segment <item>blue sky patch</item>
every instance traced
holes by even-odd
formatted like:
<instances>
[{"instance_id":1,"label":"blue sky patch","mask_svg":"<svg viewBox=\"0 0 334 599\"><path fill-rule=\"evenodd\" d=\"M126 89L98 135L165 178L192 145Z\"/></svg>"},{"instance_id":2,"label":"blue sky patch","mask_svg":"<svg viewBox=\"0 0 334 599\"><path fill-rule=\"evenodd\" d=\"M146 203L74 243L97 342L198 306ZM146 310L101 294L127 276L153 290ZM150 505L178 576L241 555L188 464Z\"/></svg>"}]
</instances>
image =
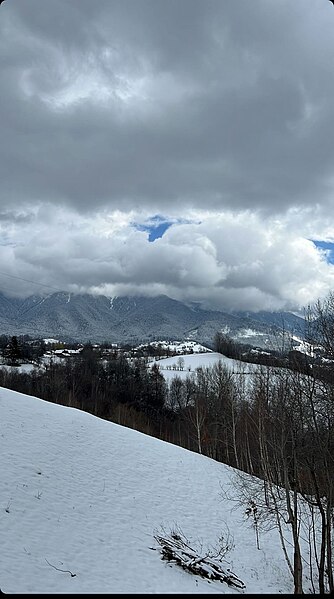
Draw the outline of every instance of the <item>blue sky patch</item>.
<instances>
[{"instance_id":1,"label":"blue sky patch","mask_svg":"<svg viewBox=\"0 0 334 599\"><path fill-rule=\"evenodd\" d=\"M146 228L146 229L149 233L148 239L151 243L152 242L157 239L162 237L167 230L167 229L174 223L166 221L168 222L162 222L158 224L151 225L151 226Z\"/></svg>"},{"instance_id":2,"label":"blue sky patch","mask_svg":"<svg viewBox=\"0 0 334 599\"><path fill-rule=\"evenodd\" d=\"M175 221L171 220L159 215L156 215L148 219L147 219L145 223L141 224L134 223L135 228L139 230L148 232L148 239L150 243L157 239L162 237L166 231Z\"/></svg>"},{"instance_id":3,"label":"blue sky patch","mask_svg":"<svg viewBox=\"0 0 334 599\"><path fill-rule=\"evenodd\" d=\"M328 263L334 264L334 242L329 242L318 240L311 240L315 245L318 248L325 251L326 253L326 259Z\"/></svg>"},{"instance_id":4,"label":"blue sky patch","mask_svg":"<svg viewBox=\"0 0 334 599\"><path fill-rule=\"evenodd\" d=\"M133 225L137 230L144 231L148 232L148 241L152 242L159 238L163 237L164 233L174 224L190 224L195 221L191 221L182 219L171 219L167 217L160 215L155 215L149 218L143 223L133 223Z\"/></svg>"}]
</instances>

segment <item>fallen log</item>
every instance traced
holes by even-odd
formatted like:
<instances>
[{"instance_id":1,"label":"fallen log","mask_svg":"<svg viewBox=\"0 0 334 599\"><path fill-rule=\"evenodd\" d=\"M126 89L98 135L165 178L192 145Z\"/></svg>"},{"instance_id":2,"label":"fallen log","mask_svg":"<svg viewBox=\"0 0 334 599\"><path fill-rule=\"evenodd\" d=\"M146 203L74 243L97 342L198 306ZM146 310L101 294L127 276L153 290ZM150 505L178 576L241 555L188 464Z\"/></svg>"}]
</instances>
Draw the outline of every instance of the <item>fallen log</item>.
<instances>
[{"instance_id":1,"label":"fallen log","mask_svg":"<svg viewBox=\"0 0 334 599\"><path fill-rule=\"evenodd\" d=\"M216 580L239 589L244 589L245 585L242 580L237 577L229 568L224 566L223 562L219 559L211 555L209 551L206 555L199 555L189 544L188 540L175 533L171 533L168 537L158 534L154 535L155 540L159 543L162 555L162 559L175 562L184 569L194 574L210 580Z\"/></svg>"}]
</instances>

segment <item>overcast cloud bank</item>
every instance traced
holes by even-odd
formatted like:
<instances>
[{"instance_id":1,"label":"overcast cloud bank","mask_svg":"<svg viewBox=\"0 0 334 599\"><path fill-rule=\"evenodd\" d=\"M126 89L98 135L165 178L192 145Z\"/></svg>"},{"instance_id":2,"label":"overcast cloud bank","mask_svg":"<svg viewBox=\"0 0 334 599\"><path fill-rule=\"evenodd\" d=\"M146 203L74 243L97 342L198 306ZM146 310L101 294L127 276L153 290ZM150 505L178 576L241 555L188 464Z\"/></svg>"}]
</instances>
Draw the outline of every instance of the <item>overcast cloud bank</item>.
<instances>
[{"instance_id":1,"label":"overcast cloud bank","mask_svg":"<svg viewBox=\"0 0 334 599\"><path fill-rule=\"evenodd\" d=\"M334 9L326 0L267 1L205 0L61 0L57 2L8 0L0 7L0 130L0 271L0 286L2 292L24 295L58 288L73 291L89 291L108 295L165 293L177 299L199 300L212 307L246 309L297 309L333 289L333 268L327 253L310 240L334 241L333 212L334 108L333 103ZM157 213L173 223L163 235L150 244L147 224Z\"/></svg>"}]
</instances>

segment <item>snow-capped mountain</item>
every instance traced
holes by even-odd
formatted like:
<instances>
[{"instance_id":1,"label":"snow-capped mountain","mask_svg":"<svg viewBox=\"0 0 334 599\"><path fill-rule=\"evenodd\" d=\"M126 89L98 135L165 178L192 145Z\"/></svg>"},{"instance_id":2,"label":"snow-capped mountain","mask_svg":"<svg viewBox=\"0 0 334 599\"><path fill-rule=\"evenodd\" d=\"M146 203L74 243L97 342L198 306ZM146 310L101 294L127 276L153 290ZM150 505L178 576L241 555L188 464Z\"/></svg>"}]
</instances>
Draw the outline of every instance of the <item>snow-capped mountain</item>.
<instances>
[{"instance_id":1,"label":"snow-capped mountain","mask_svg":"<svg viewBox=\"0 0 334 599\"><path fill-rule=\"evenodd\" d=\"M73 294L58 292L44 297L34 296L25 299L11 298L0 295L0 334L28 334L32 336L54 337L61 338L66 341L75 340L79 341L138 342L170 338L191 339L210 346L217 331L222 331L243 342L264 347L272 345L273 333L281 328L277 323L287 320L286 329L292 326L289 317L284 313L277 314L265 313L244 313L232 314L220 311L206 310L195 304L188 305L163 295L152 297L115 297L97 296L86 294ZM294 316L293 329L297 335L302 335L302 327L298 331L296 326L304 321Z\"/></svg>"}]
</instances>

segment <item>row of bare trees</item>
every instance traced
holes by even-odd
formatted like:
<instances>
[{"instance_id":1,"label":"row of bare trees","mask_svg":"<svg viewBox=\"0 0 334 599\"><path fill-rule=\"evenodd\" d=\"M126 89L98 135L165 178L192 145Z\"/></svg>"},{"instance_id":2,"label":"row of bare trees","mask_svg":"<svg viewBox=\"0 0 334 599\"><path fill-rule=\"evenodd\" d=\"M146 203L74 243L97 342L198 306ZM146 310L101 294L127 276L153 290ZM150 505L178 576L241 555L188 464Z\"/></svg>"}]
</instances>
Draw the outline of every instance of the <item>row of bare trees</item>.
<instances>
[{"instance_id":1,"label":"row of bare trees","mask_svg":"<svg viewBox=\"0 0 334 599\"><path fill-rule=\"evenodd\" d=\"M292 371L260 369L253 378L250 399L250 409L245 436L246 442L243 451L249 462L243 460L244 470L258 477L250 479L242 476L242 495L248 506L254 501L264 522L271 521L279 532L282 546L290 570L294 578L295 592L300 595L303 591L303 569L306 567L313 591L322 593L333 590L332 535L333 529L334 455L334 399L332 386L310 377ZM290 558L284 531L286 527L290 528L294 557ZM309 557L308 562L305 566L305 552L301 548L301 543L306 547Z\"/></svg>"},{"instance_id":2,"label":"row of bare trees","mask_svg":"<svg viewBox=\"0 0 334 599\"><path fill-rule=\"evenodd\" d=\"M310 357L308 370L295 364L293 369L259 366L251 372L231 373L221 362L210 368L198 369L191 390L191 380L174 379L170 389L173 406L187 423L188 441L190 448L238 468L240 472L236 482L238 500L256 516L256 527L275 527L278 531L283 551L294 582L295 594L301 594L306 590L317 593L334 592L333 568L334 461L334 296L330 294L326 300L319 302L308 311L306 321ZM316 367L314 361L315 354L319 358Z\"/></svg>"}]
</instances>

